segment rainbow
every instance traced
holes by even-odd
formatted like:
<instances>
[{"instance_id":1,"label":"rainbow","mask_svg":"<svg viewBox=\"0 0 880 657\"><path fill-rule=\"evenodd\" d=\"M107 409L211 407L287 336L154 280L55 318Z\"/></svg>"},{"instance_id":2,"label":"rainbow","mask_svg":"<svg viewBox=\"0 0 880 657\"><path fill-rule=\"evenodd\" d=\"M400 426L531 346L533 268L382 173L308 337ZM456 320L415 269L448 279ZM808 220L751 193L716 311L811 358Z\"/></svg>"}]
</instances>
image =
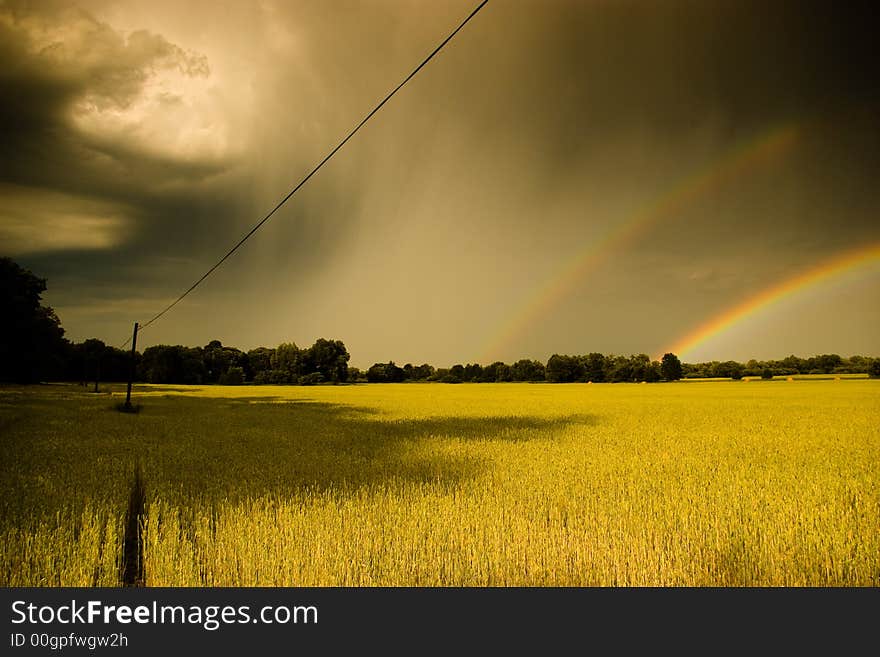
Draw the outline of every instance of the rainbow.
<instances>
[{"instance_id":1,"label":"rainbow","mask_svg":"<svg viewBox=\"0 0 880 657\"><path fill-rule=\"evenodd\" d=\"M765 308L800 291L861 267L880 263L880 242L863 246L846 251L820 263L809 269L763 290L735 306L726 310L707 321L681 338L662 353L671 352L681 356L713 337L739 323Z\"/></svg>"},{"instance_id":2,"label":"rainbow","mask_svg":"<svg viewBox=\"0 0 880 657\"><path fill-rule=\"evenodd\" d=\"M480 361L488 362L500 356L574 289L583 278L623 247L637 239L661 222L679 215L684 208L727 183L788 152L797 141L801 132L799 122L788 122L763 132L732 148L709 165L683 178L668 192L652 200L609 231L605 236L588 243L565 262L557 271L501 328L489 341Z\"/></svg>"}]
</instances>

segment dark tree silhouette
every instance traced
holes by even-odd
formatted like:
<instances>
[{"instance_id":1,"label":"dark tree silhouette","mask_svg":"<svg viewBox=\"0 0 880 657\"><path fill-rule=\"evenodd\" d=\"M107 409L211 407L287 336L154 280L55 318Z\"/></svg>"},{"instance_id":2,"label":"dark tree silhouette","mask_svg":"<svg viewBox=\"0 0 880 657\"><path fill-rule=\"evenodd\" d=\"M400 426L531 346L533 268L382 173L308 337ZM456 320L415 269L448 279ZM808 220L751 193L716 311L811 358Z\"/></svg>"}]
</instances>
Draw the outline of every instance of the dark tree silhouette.
<instances>
[{"instance_id":1,"label":"dark tree silhouette","mask_svg":"<svg viewBox=\"0 0 880 657\"><path fill-rule=\"evenodd\" d=\"M510 368L510 376L513 381L545 381L545 366L538 361L526 359L521 359L513 364Z\"/></svg>"},{"instance_id":2,"label":"dark tree silhouette","mask_svg":"<svg viewBox=\"0 0 880 657\"><path fill-rule=\"evenodd\" d=\"M584 372L579 358L571 356L555 354L550 357L545 368L546 380L550 382L566 383L578 381Z\"/></svg>"},{"instance_id":3,"label":"dark tree silhouette","mask_svg":"<svg viewBox=\"0 0 880 657\"><path fill-rule=\"evenodd\" d=\"M683 375L683 371L681 362L675 354L671 353L665 353L662 358L660 368L660 372L663 378L668 381L673 381L680 380Z\"/></svg>"},{"instance_id":4,"label":"dark tree silhouette","mask_svg":"<svg viewBox=\"0 0 880 657\"><path fill-rule=\"evenodd\" d=\"M606 360L604 355L600 353L594 352L589 354L582 359L582 364L584 371L584 377L586 381L597 382L605 381Z\"/></svg>"},{"instance_id":5,"label":"dark tree silhouette","mask_svg":"<svg viewBox=\"0 0 880 657\"><path fill-rule=\"evenodd\" d=\"M95 338L86 339L82 344L82 349L86 367L86 371L90 373L88 380L94 382L94 392L99 392L99 384L102 374L101 372L108 349L104 342Z\"/></svg>"},{"instance_id":6,"label":"dark tree silhouette","mask_svg":"<svg viewBox=\"0 0 880 657\"><path fill-rule=\"evenodd\" d=\"M392 360L387 363L376 363L367 370L366 377L369 383L387 383L400 382L404 381L405 374L403 368L398 367Z\"/></svg>"},{"instance_id":7,"label":"dark tree silhouette","mask_svg":"<svg viewBox=\"0 0 880 657\"><path fill-rule=\"evenodd\" d=\"M326 381L337 383L348 381L348 363L350 356L343 342L339 340L328 340L320 337L307 352L305 361L307 370L306 374L318 373Z\"/></svg>"},{"instance_id":8,"label":"dark tree silhouette","mask_svg":"<svg viewBox=\"0 0 880 657\"><path fill-rule=\"evenodd\" d=\"M41 305L41 295L47 289L45 279L39 278L10 259L3 256L0 260L0 307L4 318L0 325L0 380L24 383L35 382L60 372L67 342L63 339L64 331L52 307Z\"/></svg>"}]
</instances>

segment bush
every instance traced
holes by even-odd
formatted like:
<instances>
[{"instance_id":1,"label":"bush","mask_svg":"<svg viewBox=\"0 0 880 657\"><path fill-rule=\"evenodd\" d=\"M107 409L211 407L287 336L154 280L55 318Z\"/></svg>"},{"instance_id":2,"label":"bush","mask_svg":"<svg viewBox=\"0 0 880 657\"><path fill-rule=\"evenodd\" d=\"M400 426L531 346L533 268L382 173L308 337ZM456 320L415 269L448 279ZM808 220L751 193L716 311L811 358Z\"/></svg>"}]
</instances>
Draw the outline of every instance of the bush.
<instances>
[{"instance_id":1,"label":"bush","mask_svg":"<svg viewBox=\"0 0 880 657\"><path fill-rule=\"evenodd\" d=\"M271 384L287 384L291 383L288 372L280 370L266 370L257 373L254 377L253 382L260 385Z\"/></svg>"},{"instance_id":2,"label":"bush","mask_svg":"<svg viewBox=\"0 0 880 657\"><path fill-rule=\"evenodd\" d=\"M761 378L767 380L772 379L774 375L773 371L769 368L765 368L762 372L761 374Z\"/></svg>"},{"instance_id":3,"label":"bush","mask_svg":"<svg viewBox=\"0 0 880 657\"><path fill-rule=\"evenodd\" d=\"M244 382L244 372L243 368L236 366L232 366L227 371L220 375L218 382L222 385L242 385Z\"/></svg>"},{"instance_id":4,"label":"bush","mask_svg":"<svg viewBox=\"0 0 880 657\"><path fill-rule=\"evenodd\" d=\"M314 372L307 375L301 376L298 381L299 385L307 386L319 384L324 382L325 380L324 376L318 372Z\"/></svg>"}]
</instances>

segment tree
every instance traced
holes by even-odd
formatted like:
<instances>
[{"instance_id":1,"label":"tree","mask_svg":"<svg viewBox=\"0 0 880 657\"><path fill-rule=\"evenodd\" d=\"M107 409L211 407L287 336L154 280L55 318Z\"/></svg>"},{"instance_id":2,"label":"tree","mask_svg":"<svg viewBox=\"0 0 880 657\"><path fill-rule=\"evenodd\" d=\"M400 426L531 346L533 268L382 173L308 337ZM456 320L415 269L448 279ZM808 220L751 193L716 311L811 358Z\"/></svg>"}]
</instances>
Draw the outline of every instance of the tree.
<instances>
[{"instance_id":1,"label":"tree","mask_svg":"<svg viewBox=\"0 0 880 657\"><path fill-rule=\"evenodd\" d=\"M632 371L632 364L630 359L622 355L620 356L609 356L606 362L607 363L606 380L614 383L619 382L629 382L633 380Z\"/></svg>"},{"instance_id":2,"label":"tree","mask_svg":"<svg viewBox=\"0 0 880 657\"><path fill-rule=\"evenodd\" d=\"M96 372L96 365L100 366L100 381L128 381L131 363L131 352L105 345L99 340L93 338L80 343L72 343L67 346L62 379L70 381L78 381L84 386L87 380L94 380ZM136 352L135 357L136 365L141 356Z\"/></svg>"},{"instance_id":3,"label":"tree","mask_svg":"<svg viewBox=\"0 0 880 657\"><path fill-rule=\"evenodd\" d=\"M805 373L809 371L809 367L808 362L804 359L799 358L791 354L780 362L781 367L785 369L788 374Z\"/></svg>"},{"instance_id":4,"label":"tree","mask_svg":"<svg viewBox=\"0 0 880 657\"><path fill-rule=\"evenodd\" d=\"M462 383L465 379L465 370L463 365L459 364L456 364L451 367L448 375L444 377L443 382L450 383Z\"/></svg>"},{"instance_id":5,"label":"tree","mask_svg":"<svg viewBox=\"0 0 880 657\"><path fill-rule=\"evenodd\" d=\"M429 364L425 363L413 369L413 380L426 380L433 376L435 372L435 368Z\"/></svg>"},{"instance_id":6,"label":"tree","mask_svg":"<svg viewBox=\"0 0 880 657\"><path fill-rule=\"evenodd\" d=\"M669 352L664 354L661 360L660 371L663 378L668 381L673 381L680 380L683 375L682 364L678 357L674 354Z\"/></svg>"},{"instance_id":7,"label":"tree","mask_svg":"<svg viewBox=\"0 0 880 657\"><path fill-rule=\"evenodd\" d=\"M527 359L521 359L513 364L510 368L510 373L512 381L543 381L545 378L545 367L541 362Z\"/></svg>"},{"instance_id":8,"label":"tree","mask_svg":"<svg viewBox=\"0 0 880 657\"><path fill-rule=\"evenodd\" d=\"M324 376L319 372L312 372L301 376L298 380L298 384L304 386L309 386L319 384L325 382Z\"/></svg>"},{"instance_id":9,"label":"tree","mask_svg":"<svg viewBox=\"0 0 880 657\"><path fill-rule=\"evenodd\" d=\"M715 368L715 376L720 377L728 377L737 380L742 379L744 368L742 364L735 361L727 361L722 363L717 364Z\"/></svg>"},{"instance_id":10,"label":"tree","mask_svg":"<svg viewBox=\"0 0 880 657\"><path fill-rule=\"evenodd\" d=\"M483 369L481 365L474 363L468 363L464 369L464 381L478 382L482 379Z\"/></svg>"},{"instance_id":11,"label":"tree","mask_svg":"<svg viewBox=\"0 0 880 657\"><path fill-rule=\"evenodd\" d=\"M660 369L660 363L656 361L650 361L648 365L645 367L644 374L644 381L648 383L653 383L661 380L662 376Z\"/></svg>"},{"instance_id":12,"label":"tree","mask_svg":"<svg viewBox=\"0 0 880 657\"><path fill-rule=\"evenodd\" d=\"M547 363L545 370L546 381L564 383L577 381L582 378L583 368L580 359L571 356L555 354L550 357Z\"/></svg>"},{"instance_id":13,"label":"tree","mask_svg":"<svg viewBox=\"0 0 880 657\"><path fill-rule=\"evenodd\" d=\"M393 383L399 383L404 381L404 374L403 369L396 365L393 361L390 361L385 367L387 381Z\"/></svg>"},{"instance_id":14,"label":"tree","mask_svg":"<svg viewBox=\"0 0 880 657\"><path fill-rule=\"evenodd\" d=\"M296 383L305 372L303 353L295 343L281 343L274 351L271 362L272 370L276 371L273 382Z\"/></svg>"},{"instance_id":15,"label":"tree","mask_svg":"<svg viewBox=\"0 0 880 657\"><path fill-rule=\"evenodd\" d=\"M431 381L443 381L449 374L450 369L446 368L436 368L431 375L429 379Z\"/></svg>"},{"instance_id":16,"label":"tree","mask_svg":"<svg viewBox=\"0 0 880 657\"><path fill-rule=\"evenodd\" d=\"M223 385L240 385L244 383L244 371L242 367L234 366L230 367L220 376L219 383Z\"/></svg>"},{"instance_id":17,"label":"tree","mask_svg":"<svg viewBox=\"0 0 880 657\"><path fill-rule=\"evenodd\" d=\"M506 382L511 380L511 374L510 367L506 364L500 361L496 361L487 366L483 370L481 380L483 382Z\"/></svg>"},{"instance_id":18,"label":"tree","mask_svg":"<svg viewBox=\"0 0 880 657\"><path fill-rule=\"evenodd\" d=\"M343 342L339 340L329 340L320 337L308 351L305 358L306 368L306 375L316 372L322 375L323 380L336 383L345 382L348 378L348 363L350 356Z\"/></svg>"},{"instance_id":19,"label":"tree","mask_svg":"<svg viewBox=\"0 0 880 657\"><path fill-rule=\"evenodd\" d=\"M822 355L816 356L808 360L808 366L810 370L817 370L822 373L829 374L842 365L843 359L837 354L824 354Z\"/></svg>"},{"instance_id":20,"label":"tree","mask_svg":"<svg viewBox=\"0 0 880 657\"><path fill-rule=\"evenodd\" d=\"M880 358L875 358L871 363L869 370L869 375L872 377L880 377Z\"/></svg>"},{"instance_id":21,"label":"tree","mask_svg":"<svg viewBox=\"0 0 880 657\"><path fill-rule=\"evenodd\" d=\"M143 353L140 364L140 377L148 382L166 384L172 383L196 385L203 383L205 379L205 370L201 348L189 348L179 345L157 345L147 348Z\"/></svg>"},{"instance_id":22,"label":"tree","mask_svg":"<svg viewBox=\"0 0 880 657\"><path fill-rule=\"evenodd\" d=\"M630 355L630 381L648 381L652 376L651 369L651 362L650 357L646 354Z\"/></svg>"},{"instance_id":23,"label":"tree","mask_svg":"<svg viewBox=\"0 0 880 657\"><path fill-rule=\"evenodd\" d=\"M366 378L369 383L382 383L387 381L384 363L375 363L366 371Z\"/></svg>"},{"instance_id":24,"label":"tree","mask_svg":"<svg viewBox=\"0 0 880 657\"><path fill-rule=\"evenodd\" d=\"M871 359L858 355L854 355L846 359L845 363L848 373L852 373L869 372L871 364Z\"/></svg>"},{"instance_id":25,"label":"tree","mask_svg":"<svg viewBox=\"0 0 880 657\"><path fill-rule=\"evenodd\" d=\"M247 355L235 347L224 347L219 340L213 340L202 349L205 372L205 383L223 383L226 374L231 367L241 367L243 374L249 367Z\"/></svg>"},{"instance_id":26,"label":"tree","mask_svg":"<svg viewBox=\"0 0 880 657\"><path fill-rule=\"evenodd\" d=\"M605 380L605 376L606 360L604 354L593 352L582 358L583 376L586 381L597 382L601 382Z\"/></svg>"},{"instance_id":27,"label":"tree","mask_svg":"<svg viewBox=\"0 0 880 657\"><path fill-rule=\"evenodd\" d=\"M403 369L396 365L392 360L387 363L376 363L367 370L366 377L368 382L373 383L384 383L403 382L405 374Z\"/></svg>"},{"instance_id":28,"label":"tree","mask_svg":"<svg viewBox=\"0 0 880 657\"><path fill-rule=\"evenodd\" d=\"M251 371L251 376L255 378L263 373L272 369L272 361L275 350L264 347L260 347L247 352L247 356Z\"/></svg>"},{"instance_id":29,"label":"tree","mask_svg":"<svg viewBox=\"0 0 880 657\"><path fill-rule=\"evenodd\" d=\"M101 367L107 348L104 342L98 339L92 338L86 340L82 345L83 354L85 359L86 369L91 375L90 377L84 377L94 381L94 392L98 392L99 381L101 378Z\"/></svg>"},{"instance_id":30,"label":"tree","mask_svg":"<svg viewBox=\"0 0 880 657\"><path fill-rule=\"evenodd\" d=\"M52 308L41 304L41 295L47 289L46 282L8 258L4 257L0 259L0 307L4 318L0 325L0 380L13 382L28 383L37 381L59 371L65 349L64 331L57 316Z\"/></svg>"}]
</instances>

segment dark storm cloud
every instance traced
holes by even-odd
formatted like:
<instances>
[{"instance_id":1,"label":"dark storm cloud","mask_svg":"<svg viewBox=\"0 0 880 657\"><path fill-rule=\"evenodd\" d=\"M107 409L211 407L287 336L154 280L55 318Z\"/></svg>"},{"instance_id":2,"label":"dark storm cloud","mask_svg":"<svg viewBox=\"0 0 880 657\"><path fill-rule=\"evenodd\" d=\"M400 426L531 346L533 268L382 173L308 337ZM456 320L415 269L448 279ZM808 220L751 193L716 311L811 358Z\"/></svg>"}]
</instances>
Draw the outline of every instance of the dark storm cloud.
<instances>
[{"instance_id":1,"label":"dark storm cloud","mask_svg":"<svg viewBox=\"0 0 880 657\"><path fill-rule=\"evenodd\" d=\"M138 256L169 258L192 246L191 218L208 215L220 217L232 207L224 190L211 189L213 179L229 169L234 161L151 151L146 144L133 141L124 131L107 134L85 131L77 122L78 117L91 111L105 112L126 111L144 95L146 87L157 74L171 70L189 78L209 76L209 64L203 55L186 51L159 35L142 30L123 35L84 10L61 3L4 3L0 9L0 42L4 64L0 76L0 184L13 185L17 194L4 196L4 222L11 212L22 216L30 212L31 244L11 243L6 247L25 251L26 262L69 292L68 303L103 293L109 298L132 294L130 283L143 287L161 276L161 268L142 266ZM46 198L59 194L67 199L66 208L83 206L112 208L119 221L114 249L79 249L77 239L65 248L49 232L59 227L40 212Z\"/></svg>"},{"instance_id":2,"label":"dark storm cloud","mask_svg":"<svg viewBox=\"0 0 880 657\"><path fill-rule=\"evenodd\" d=\"M102 144L84 137L71 123L78 102L102 109L127 107L141 94L146 83L157 70L175 68L190 76L208 75L208 66L204 57L185 52L160 36L141 31L125 37L81 10L53 4L7 3L0 10L0 43L5 64L0 74L0 91L3 101L0 117L0 130L3 180L23 184L74 187L81 183L88 193L97 186L90 173L103 182L120 183L123 171L128 173L132 163L144 155L119 144ZM198 170L200 162L180 162L181 169L191 175ZM81 178L70 175L72 166L85 167L87 172ZM175 158L167 158L159 163L163 168L174 167ZM205 174L216 171L217 166L200 165L206 167ZM117 165L114 172L101 154Z\"/></svg>"},{"instance_id":3,"label":"dark storm cloud","mask_svg":"<svg viewBox=\"0 0 880 657\"><path fill-rule=\"evenodd\" d=\"M129 230L134 237L142 227L138 220L150 216L151 229L168 230L183 209L192 204L192 193L199 194L196 184L222 172L231 163L186 158L151 153L115 135L106 138L86 133L76 125L76 115L94 107L99 110L126 109L141 96L148 81L157 71L175 69L188 76L207 76L208 64L203 56L186 52L160 36L141 31L125 37L81 10L57 4L6 3L0 10L0 39L5 63L0 76L0 182L31 189L35 196L53 191L91 199L103 199L124 207L131 220ZM184 181L192 185L187 195L166 193L161 188L170 181ZM170 204L177 212L164 212ZM39 252L39 243L29 250Z\"/></svg>"},{"instance_id":4,"label":"dark storm cloud","mask_svg":"<svg viewBox=\"0 0 880 657\"><path fill-rule=\"evenodd\" d=\"M480 127L492 132L536 134L551 140L540 164L566 163L565 152L579 149L614 132L645 126L658 138L674 139L708 119L726 122L727 129L747 132L768 121L826 112L878 101L877 70L867 29L867 15L861 16L856 5L835 3L683 2L582 2L516 3L488 8L485 49L476 68L487 73L482 80L505 81L500 91L510 100L508 112L488 114ZM462 102L482 102L468 93Z\"/></svg>"}]
</instances>

